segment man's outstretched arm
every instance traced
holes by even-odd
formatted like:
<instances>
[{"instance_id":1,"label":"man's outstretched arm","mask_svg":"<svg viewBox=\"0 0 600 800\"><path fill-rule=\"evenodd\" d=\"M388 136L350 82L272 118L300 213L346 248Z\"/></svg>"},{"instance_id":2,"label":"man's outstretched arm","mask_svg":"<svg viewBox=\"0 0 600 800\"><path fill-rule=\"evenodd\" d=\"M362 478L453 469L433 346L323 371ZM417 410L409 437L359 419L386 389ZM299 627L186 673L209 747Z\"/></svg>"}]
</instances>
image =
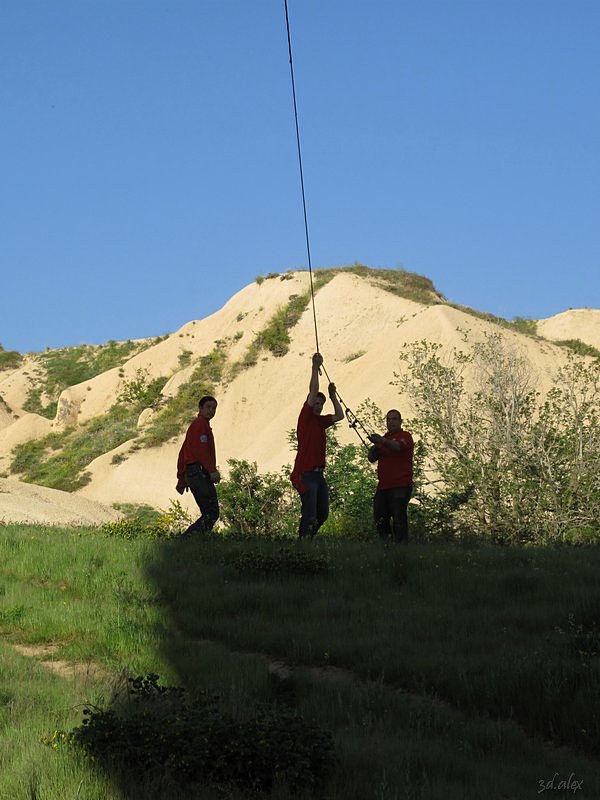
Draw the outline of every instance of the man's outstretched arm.
<instances>
[{"instance_id":1,"label":"man's outstretched arm","mask_svg":"<svg viewBox=\"0 0 600 800\"><path fill-rule=\"evenodd\" d=\"M311 376L309 386L309 394L307 400L309 406L313 406L316 400L317 395L319 391L319 371L323 363L323 358L320 353L315 353L312 358L312 363Z\"/></svg>"}]
</instances>

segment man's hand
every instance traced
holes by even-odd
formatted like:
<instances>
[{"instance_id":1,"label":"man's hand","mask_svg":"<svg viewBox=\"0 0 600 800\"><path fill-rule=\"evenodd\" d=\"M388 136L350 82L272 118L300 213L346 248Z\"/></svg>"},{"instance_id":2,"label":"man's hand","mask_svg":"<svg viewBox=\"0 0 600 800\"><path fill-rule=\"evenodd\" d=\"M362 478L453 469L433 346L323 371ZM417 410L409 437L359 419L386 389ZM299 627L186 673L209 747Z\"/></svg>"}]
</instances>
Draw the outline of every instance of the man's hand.
<instances>
[{"instance_id":1,"label":"man's hand","mask_svg":"<svg viewBox=\"0 0 600 800\"><path fill-rule=\"evenodd\" d=\"M214 472L210 473L210 479L213 484L217 484L220 482L221 478L220 474L218 470Z\"/></svg>"},{"instance_id":2,"label":"man's hand","mask_svg":"<svg viewBox=\"0 0 600 800\"><path fill-rule=\"evenodd\" d=\"M384 437L378 434L372 434L368 436L368 438L372 443L376 445L384 442Z\"/></svg>"},{"instance_id":3,"label":"man's hand","mask_svg":"<svg viewBox=\"0 0 600 800\"><path fill-rule=\"evenodd\" d=\"M369 447L367 455L369 462L374 463L379 459L379 451L376 445L372 445Z\"/></svg>"},{"instance_id":4,"label":"man's hand","mask_svg":"<svg viewBox=\"0 0 600 800\"><path fill-rule=\"evenodd\" d=\"M331 382L328 387L328 392L330 399L334 400L333 399L336 395L336 385L332 382Z\"/></svg>"},{"instance_id":5,"label":"man's hand","mask_svg":"<svg viewBox=\"0 0 600 800\"><path fill-rule=\"evenodd\" d=\"M176 490L179 494L183 494L189 488L186 482L185 477L179 477L176 486Z\"/></svg>"},{"instance_id":6,"label":"man's hand","mask_svg":"<svg viewBox=\"0 0 600 800\"><path fill-rule=\"evenodd\" d=\"M318 352L313 355L312 359L312 363L313 369L318 371L321 369L323 362L323 356L319 353Z\"/></svg>"}]
</instances>

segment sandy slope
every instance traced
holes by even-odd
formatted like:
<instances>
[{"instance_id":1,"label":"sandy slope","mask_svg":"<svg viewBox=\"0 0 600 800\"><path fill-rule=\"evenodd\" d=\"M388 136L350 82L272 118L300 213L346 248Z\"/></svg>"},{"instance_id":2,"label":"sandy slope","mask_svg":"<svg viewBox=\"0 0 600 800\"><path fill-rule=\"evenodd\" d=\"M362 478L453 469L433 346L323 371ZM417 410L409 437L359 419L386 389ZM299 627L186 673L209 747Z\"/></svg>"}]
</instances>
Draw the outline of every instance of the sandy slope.
<instances>
[{"instance_id":1,"label":"sandy slope","mask_svg":"<svg viewBox=\"0 0 600 800\"><path fill-rule=\"evenodd\" d=\"M46 525L95 526L120 518L121 514L113 509L84 497L65 492L25 483L12 479L0 479L0 524L10 522Z\"/></svg>"},{"instance_id":2,"label":"sandy slope","mask_svg":"<svg viewBox=\"0 0 600 800\"><path fill-rule=\"evenodd\" d=\"M368 397L384 410L398 406L406 418L414 412L410 398L404 390L401 352L408 344L425 340L465 350L464 334L467 330L472 341L501 330L496 326L445 304L425 306L397 296L352 273L341 273L319 291L316 298L320 351L324 354L326 371L335 382L343 400L354 410ZM10 397L12 416L5 412L0 421L0 468L6 468L9 450L16 444L44 434L49 429L82 422L107 410L116 401L125 381L136 377L140 369L151 378L161 376L169 378L162 394L173 396L195 367L180 368L180 357L188 350L192 360L210 352L218 341L224 343L230 364L240 359L253 339L279 307L287 303L291 295L303 294L309 286L306 272L249 285L235 295L223 308L205 319L190 322L164 340L130 359L126 364L66 390L61 397L56 421L22 413L23 394L31 383L31 365L3 378L0 372L0 397ZM255 367L247 369L217 389L219 408L213 423L219 464L224 472L230 457L255 461L262 471L277 470L294 459L287 441L287 432L295 427L298 413L306 395L315 340L312 311L309 307L292 331L290 351L280 359L264 351ZM196 508L188 493L182 499L174 491L176 457L181 441L180 437L157 448L130 451L130 442L95 460L89 468L93 480L75 496L104 502L146 503L166 509L172 500L180 500L192 513ZM579 339L600 348L600 311L579 308L539 322L538 333L550 339ZM566 359L567 351L546 341L503 330L506 340L514 344L531 365L531 373L543 391L551 377ZM344 421L338 425L340 440L359 442ZM112 462L116 453L125 457L117 463ZM322 388L326 388L327 378L323 375ZM23 509L28 501L21 495ZM190 421L197 410L191 408Z\"/></svg>"},{"instance_id":3,"label":"sandy slope","mask_svg":"<svg viewBox=\"0 0 600 800\"><path fill-rule=\"evenodd\" d=\"M571 309L549 318L538 321L537 326L538 334L552 340L564 340L577 339L596 348L600 349L600 310L588 308L584 309Z\"/></svg>"}]
</instances>

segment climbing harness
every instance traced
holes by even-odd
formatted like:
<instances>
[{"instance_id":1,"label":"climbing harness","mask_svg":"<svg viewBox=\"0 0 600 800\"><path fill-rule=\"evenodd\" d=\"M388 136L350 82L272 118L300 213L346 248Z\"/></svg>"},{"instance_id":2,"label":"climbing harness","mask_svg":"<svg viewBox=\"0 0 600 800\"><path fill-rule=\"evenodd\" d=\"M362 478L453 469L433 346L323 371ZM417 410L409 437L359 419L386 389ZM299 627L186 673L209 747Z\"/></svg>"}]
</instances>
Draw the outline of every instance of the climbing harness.
<instances>
[{"instance_id":1,"label":"climbing harness","mask_svg":"<svg viewBox=\"0 0 600 800\"><path fill-rule=\"evenodd\" d=\"M295 85L290 26L287 0L284 0L289 59L296 137L304 223L305 238L310 281L310 288L316 346L316 352L320 352L319 344L314 289L308 220L301 148L300 134ZM340 403L344 408L346 418L350 428L356 432L364 446L368 448L370 446L364 438L359 429L363 431L367 439L370 434L347 405L343 401L336 388L336 395ZM322 367L329 383L333 383L323 365Z\"/></svg>"}]
</instances>

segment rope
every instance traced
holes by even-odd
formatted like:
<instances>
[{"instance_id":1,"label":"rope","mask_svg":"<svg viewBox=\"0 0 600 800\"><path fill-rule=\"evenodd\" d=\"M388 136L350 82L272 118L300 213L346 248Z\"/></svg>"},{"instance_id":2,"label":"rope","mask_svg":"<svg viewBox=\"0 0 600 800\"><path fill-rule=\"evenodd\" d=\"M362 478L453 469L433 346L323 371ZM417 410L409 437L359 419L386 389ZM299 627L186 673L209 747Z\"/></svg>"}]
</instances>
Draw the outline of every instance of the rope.
<instances>
[{"instance_id":1,"label":"rope","mask_svg":"<svg viewBox=\"0 0 600 800\"><path fill-rule=\"evenodd\" d=\"M298 159L300 178L305 235L310 281L310 288L316 346L316 352L320 352L318 334L312 267L312 263L308 222L300 135L295 85L290 27L287 0L284 0L291 82ZM369 444L365 440L358 429L360 427L368 438L369 433L351 410L343 401L336 388L336 395L340 403L345 409L345 415L349 425L356 432L364 446L368 448ZM329 382L332 382L324 366L322 368Z\"/></svg>"},{"instance_id":2,"label":"rope","mask_svg":"<svg viewBox=\"0 0 600 800\"><path fill-rule=\"evenodd\" d=\"M312 264L308 224L303 169L299 127L294 76L291 39L287 0L284 0L288 46L292 93L296 135L298 159L300 176L304 223L306 245L310 280L310 286L313 316L316 347L316 352L320 352L319 345L316 313L312 269Z\"/></svg>"}]
</instances>

